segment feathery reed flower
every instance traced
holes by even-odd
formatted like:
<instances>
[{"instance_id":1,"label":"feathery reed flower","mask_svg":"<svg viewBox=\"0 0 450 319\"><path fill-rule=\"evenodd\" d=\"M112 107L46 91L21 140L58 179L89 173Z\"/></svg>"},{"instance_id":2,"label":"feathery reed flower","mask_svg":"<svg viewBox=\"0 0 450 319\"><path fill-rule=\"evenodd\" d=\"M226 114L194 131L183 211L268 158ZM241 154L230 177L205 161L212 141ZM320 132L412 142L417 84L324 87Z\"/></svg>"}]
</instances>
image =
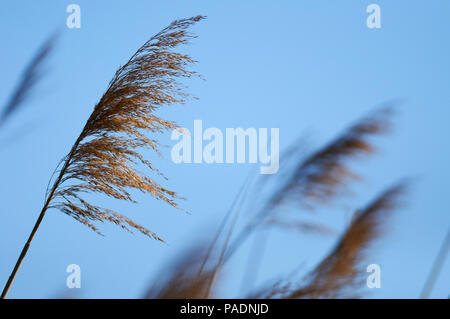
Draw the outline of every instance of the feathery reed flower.
<instances>
[{"instance_id":1,"label":"feathery reed flower","mask_svg":"<svg viewBox=\"0 0 450 319\"><path fill-rule=\"evenodd\" d=\"M158 117L153 113L159 108L167 105L184 103L189 95L184 90L178 79L192 77L197 73L186 68L196 62L188 56L172 51L178 45L187 43L194 36L185 31L189 26L204 17L199 16L188 19L176 20L144 44L133 56L130 60L117 71L106 92L99 101L67 158L58 183L51 193L52 200L60 199L52 202L51 208L57 208L98 232L93 222L100 221L109 221L126 229L130 226L151 237L161 240L157 235L120 214L91 204L81 198L80 193L93 192L102 193L117 199L133 201L129 189L139 190L178 208L176 193L167 189L149 177L137 171L133 166L139 163L161 175L159 171L137 151L141 148L150 148L159 154L159 142L148 137L142 131L161 132L178 127L175 123Z\"/></svg>"}]
</instances>

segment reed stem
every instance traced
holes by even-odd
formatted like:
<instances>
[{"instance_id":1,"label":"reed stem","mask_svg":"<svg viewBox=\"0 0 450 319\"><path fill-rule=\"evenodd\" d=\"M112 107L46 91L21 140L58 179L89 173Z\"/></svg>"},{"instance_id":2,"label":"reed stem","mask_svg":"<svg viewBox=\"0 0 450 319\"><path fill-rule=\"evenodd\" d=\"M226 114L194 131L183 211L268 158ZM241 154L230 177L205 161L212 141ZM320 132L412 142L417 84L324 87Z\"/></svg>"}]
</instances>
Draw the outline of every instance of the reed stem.
<instances>
[{"instance_id":1,"label":"reed stem","mask_svg":"<svg viewBox=\"0 0 450 319\"><path fill-rule=\"evenodd\" d=\"M48 200L46 204L43 208L39 216L29 237L25 245L24 246L20 255L10 276L9 277L7 282L2 292L1 299L5 299L10 288L25 256L34 237L35 233L36 233L43 218L48 207Z\"/></svg>"},{"instance_id":2,"label":"reed stem","mask_svg":"<svg viewBox=\"0 0 450 319\"><path fill-rule=\"evenodd\" d=\"M69 164L74 152L78 146L82 138L81 134L73 146L68 156L67 157L63 167L61 170L59 175L53 186L51 191L48 196L36 222L31 232L27 241L22 250L20 255L10 276L2 292L1 299L5 299L8 293L18 271L36 233L42 221L44 216L55 193Z\"/></svg>"}]
</instances>

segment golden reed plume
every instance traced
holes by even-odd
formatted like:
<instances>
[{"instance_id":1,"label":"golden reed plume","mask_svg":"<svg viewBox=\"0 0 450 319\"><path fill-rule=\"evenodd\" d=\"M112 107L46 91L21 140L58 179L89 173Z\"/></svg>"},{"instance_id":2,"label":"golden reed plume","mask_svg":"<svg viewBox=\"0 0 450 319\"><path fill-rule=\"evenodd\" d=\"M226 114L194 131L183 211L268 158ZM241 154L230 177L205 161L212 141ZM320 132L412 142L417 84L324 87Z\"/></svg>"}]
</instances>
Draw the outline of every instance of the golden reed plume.
<instances>
[{"instance_id":1,"label":"golden reed plume","mask_svg":"<svg viewBox=\"0 0 450 319\"><path fill-rule=\"evenodd\" d=\"M203 15L186 19L176 20L146 42L131 58L127 63L118 69L110 83L107 90L93 110L82 131L68 154L62 161L62 166L52 186L48 192L44 206L14 269L2 293L2 298L5 298L13 279L48 208L56 208L98 232L94 223L106 221L119 225L125 229L133 228L155 239L163 241L157 235L144 227L135 223L127 217L111 210L93 205L80 196L84 193L102 193L117 199L133 201L129 190L139 190L178 208L176 193L165 188L146 175L137 171L134 166L141 163L160 175L162 174L137 152L142 148L150 148L159 154L159 145L157 141L146 136L145 131L154 133L176 128L176 124L156 116L153 112L161 107L176 104L184 103L189 96L185 91L185 87L180 83L180 79L194 77L197 73L188 69L195 61L188 56L172 51L176 47L196 37L187 31L191 25L203 19Z\"/></svg>"},{"instance_id":2,"label":"golden reed plume","mask_svg":"<svg viewBox=\"0 0 450 319\"><path fill-rule=\"evenodd\" d=\"M117 199L133 201L129 189L139 190L166 202L174 207L178 207L176 193L165 188L149 177L139 172L134 168L134 164L142 164L161 175L138 151L142 148L150 148L159 154L159 145L157 140L148 138L142 131L159 132L175 128L175 123L163 119L155 115L154 111L163 106L184 103L188 96L178 79L191 77L197 74L186 68L194 62L190 57L170 50L181 44L185 44L192 36L186 30L191 24L203 18L200 16L192 18L175 21L152 38L139 49L128 62L117 71L106 92L95 107L83 130L65 161L64 173L53 194L53 199L61 199L57 202L53 201L50 207L57 208L98 232L92 222L107 221L120 225L124 228L131 227L160 241L158 236L124 216L110 210L95 206L80 198L80 193L91 192L102 193Z\"/></svg>"}]
</instances>

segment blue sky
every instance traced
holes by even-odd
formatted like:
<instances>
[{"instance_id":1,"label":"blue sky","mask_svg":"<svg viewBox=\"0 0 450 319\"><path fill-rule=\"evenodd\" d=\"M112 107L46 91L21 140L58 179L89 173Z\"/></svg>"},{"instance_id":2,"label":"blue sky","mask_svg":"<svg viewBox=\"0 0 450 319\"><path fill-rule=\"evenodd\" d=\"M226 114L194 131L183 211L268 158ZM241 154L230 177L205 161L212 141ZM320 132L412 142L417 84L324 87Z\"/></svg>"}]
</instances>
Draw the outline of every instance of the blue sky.
<instances>
[{"instance_id":1,"label":"blue sky","mask_svg":"<svg viewBox=\"0 0 450 319\"><path fill-rule=\"evenodd\" d=\"M389 230L372 251L368 263L380 264L382 271L382 288L367 292L369 297L414 298L418 296L450 223L450 182L448 137L450 132L450 59L448 1L225 1L130 1L124 2L88 1L18 1L3 2L0 9L1 60L0 100L3 105L19 79L24 66L51 32L61 29L61 35L54 54L48 64L48 73L28 105L0 133L1 146L0 189L2 200L0 231L0 286L4 284L42 206L47 181L58 162L68 151L115 71L151 36L175 19L201 14L209 17L193 28L199 37L185 50L199 61L196 68L206 79L189 81L190 91L201 99L165 110L161 114L190 129L195 119L202 119L204 127L232 128L237 127L280 128L280 144L283 149L305 131L313 136L313 147L319 146L337 134L351 122L380 104L393 99L401 99L393 136L376 139L381 152L375 157L356 166L367 179L355 187L359 196L350 202L360 206L382 189L403 176L413 176L415 180L408 207L399 211L388 223ZM138 234L132 235L104 224L105 237L100 237L71 218L57 211L48 211L9 295L15 298L56 297L70 295L86 298L133 298L142 296L156 272L200 235L216 227L250 170L257 167L249 164L173 164L167 151L164 160L151 158L170 179L167 185L189 199L181 204L193 213L186 215L150 198L138 195L138 205L113 202L99 198L99 202L124 212L166 239L170 245L163 245ZM305 236L290 244L293 234L277 233L272 236L259 276L260 282L291 270L304 261L307 270L329 250L334 239ZM225 271L231 277L223 292L226 298L238 294L248 247L244 247ZM66 287L66 266L73 263L80 265L82 272L82 288L75 291ZM372 3L380 4L382 28L375 30L366 28L366 7ZM431 297L446 298L449 294L450 272L447 261ZM81 29L67 29L66 6L75 2L81 6ZM343 205L328 213L331 224L342 230L350 209ZM25 128L28 134L10 139Z\"/></svg>"}]
</instances>

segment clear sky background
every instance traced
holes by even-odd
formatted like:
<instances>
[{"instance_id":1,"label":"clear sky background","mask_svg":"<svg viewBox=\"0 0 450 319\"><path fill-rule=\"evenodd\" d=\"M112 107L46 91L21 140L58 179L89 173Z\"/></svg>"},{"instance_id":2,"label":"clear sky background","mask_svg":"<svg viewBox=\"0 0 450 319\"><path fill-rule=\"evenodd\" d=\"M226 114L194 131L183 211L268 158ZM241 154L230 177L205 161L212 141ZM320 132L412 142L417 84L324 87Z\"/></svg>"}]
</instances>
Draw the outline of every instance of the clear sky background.
<instances>
[{"instance_id":1,"label":"clear sky background","mask_svg":"<svg viewBox=\"0 0 450 319\"><path fill-rule=\"evenodd\" d=\"M0 7L0 37L2 41L0 56L0 102L4 104L17 83L26 64L46 38L55 30L61 30L61 37L48 64L48 73L28 105L0 133L0 191L2 203L0 210L0 287L4 284L42 207L47 182L58 161L67 153L116 70L151 36L175 19L201 14L209 17L193 28L198 36L186 50L200 62L195 68L207 79L189 81L191 92L201 99L160 113L190 129L195 119L202 119L204 127L279 127L281 148L285 148L302 133L311 133L313 147L322 145L353 121L380 104L393 99L402 99L393 136L376 139L381 153L357 166L367 179L355 187L359 196L349 201L354 206L363 204L382 189L403 176L413 176L415 180L408 205L387 222L389 230L372 251L367 262L380 264L382 271L382 288L366 291L368 297L417 298L450 224L450 156L448 138L450 134L450 39L449 1L374 1L52 1L17 1L3 1ZM46 215L9 295L14 298L40 298L72 296L86 298L141 298L159 270L188 246L217 226L253 165L173 164L167 151L165 160L151 158L170 179L167 185L187 198L181 205L193 213L187 215L149 197L138 195L139 204L131 205L103 200L98 201L123 212L162 236L170 245L164 245L138 234L132 235L106 224L101 228L107 237L100 237L68 216L53 210ZM332 247L335 238L296 235L281 233L273 235L258 278L260 282L290 271L303 262L308 270ZM245 268L247 247L225 269L226 285L222 296L231 298L240 292L241 271ZM450 269L448 259L431 297L446 298L450 293ZM375 2L381 6L382 29L375 30L366 28L366 6ZM73 263L80 265L82 272L82 289L66 288L66 266ZM67 29L66 6L75 2L81 6L81 29ZM338 230L344 226L352 209L344 205L328 213L330 223Z\"/></svg>"}]
</instances>

